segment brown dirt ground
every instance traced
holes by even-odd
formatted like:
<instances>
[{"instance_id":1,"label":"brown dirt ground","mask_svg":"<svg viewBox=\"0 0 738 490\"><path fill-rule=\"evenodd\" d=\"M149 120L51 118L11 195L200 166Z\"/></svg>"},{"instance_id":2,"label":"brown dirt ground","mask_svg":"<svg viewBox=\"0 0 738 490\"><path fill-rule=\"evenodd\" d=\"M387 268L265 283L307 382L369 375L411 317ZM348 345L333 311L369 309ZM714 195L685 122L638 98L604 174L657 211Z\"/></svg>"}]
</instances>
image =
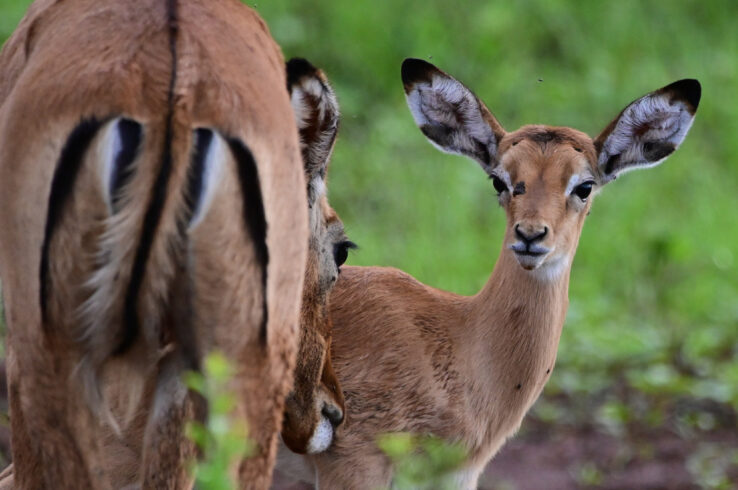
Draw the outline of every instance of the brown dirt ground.
<instances>
[{"instance_id":1,"label":"brown dirt ground","mask_svg":"<svg viewBox=\"0 0 738 490\"><path fill-rule=\"evenodd\" d=\"M615 437L590 426L586 428L559 427L530 418L523 423L523 432L508 442L494 460L489 464L480 481L480 490L567 490L593 488L609 490L630 489L654 490L659 489L680 490L699 489L687 467L687 460L702 445L709 443L719 448L738 449L738 429L733 418L728 425L734 427L686 437L669 428L660 428L645 430L623 437ZM0 469L10 461L10 434L6 423L0 422ZM292 481L277 472L272 486L273 490L310 490L312 486ZM0 363L0 413L7 414L7 403L4 364ZM727 476L734 482L733 488L738 489L738 469L734 465Z\"/></svg>"},{"instance_id":2,"label":"brown dirt ground","mask_svg":"<svg viewBox=\"0 0 738 490\"><path fill-rule=\"evenodd\" d=\"M738 448L738 430L702 434L700 438L682 437L664 427L619 439L594 429L573 430L569 427L564 429L532 420L528 424L524 423L524 433L510 440L488 466L479 482L479 490L567 490L595 488L609 490L655 490L659 489L678 490L700 489L687 468L687 460L700 445L709 442L719 447ZM312 486L295 482L276 473L272 490L310 490ZM735 482L733 488L738 489L738 472L734 466L729 477Z\"/></svg>"}]
</instances>

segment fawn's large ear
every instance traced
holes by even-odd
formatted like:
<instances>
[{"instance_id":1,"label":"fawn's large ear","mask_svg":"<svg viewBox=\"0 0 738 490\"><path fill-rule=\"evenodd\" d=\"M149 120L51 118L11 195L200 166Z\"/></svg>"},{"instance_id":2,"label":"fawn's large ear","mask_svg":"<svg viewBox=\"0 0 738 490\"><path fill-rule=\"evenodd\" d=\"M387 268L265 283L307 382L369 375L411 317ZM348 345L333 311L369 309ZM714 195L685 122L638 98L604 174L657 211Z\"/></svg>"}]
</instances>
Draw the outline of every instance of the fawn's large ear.
<instances>
[{"instance_id":1,"label":"fawn's large ear","mask_svg":"<svg viewBox=\"0 0 738 490\"><path fill-rule=\"evenodd\" d=\"M603 184L615 179L620 173L638 168L655 166L676 150L686 136L694 118L701 96L701 87L698 81L693 79L683 79L644 96L629 104L600 134L593 142L598 153L598 164Z\"/></svg>"},{"instance_id":2,"label":"fawn's large ear","mask_svg":"<svg viewBox=\"0 0 738 490\"><path fill-rule=\"evenodd\" d=\"M477 161L487 171L497 165L497 145L505 133L504 129L474 93L461 83L429 63L422 60L409 58L403 62L401 72L408 105L417 125L434 146L445 152L467 156Z\"/></svg>"},{"instance_id":3,"label":"fawn's large ear","mask_svg":"<svg viewBox=\"0 0 738 490\"><path fill-rule=\"evenodd\" d=\"M338 131L339 109L336 97L323 72L303 58L293 58L286 64L288 90L299 133L301 149L307 180L311 191L324 185L327 169ZM315 197L311 192L311 201Z\"/></svg>"}]
</instances>

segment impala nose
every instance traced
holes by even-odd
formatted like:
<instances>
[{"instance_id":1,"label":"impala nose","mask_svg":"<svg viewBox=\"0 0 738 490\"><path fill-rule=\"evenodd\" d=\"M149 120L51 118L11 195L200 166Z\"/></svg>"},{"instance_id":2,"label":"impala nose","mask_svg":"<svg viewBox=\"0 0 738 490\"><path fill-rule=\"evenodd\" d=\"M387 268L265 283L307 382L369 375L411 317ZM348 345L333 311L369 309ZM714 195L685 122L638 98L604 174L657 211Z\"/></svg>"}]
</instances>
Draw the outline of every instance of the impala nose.
<instances>
[{"instance_id":1,"label":"impala nose","mask_svg":"<svg viewBox=\"0 0 738 490\"><path fill-rule=\"evenodd\" d=\"M546 226L526 225L516 224L514 229L516 237L527 245L529 245L542 240L548 234L548 227Z\"/></svg>"},{"instance_id":2,"label":"impala nose","mask_svg":"<svg viewBox=\"0 0 738 490\"><path fill-rule=\"evenodd\" d=\"M338 407L334 405L330 404L324 404L322 410L322 415L325 416L334 428L341 424L344 418L343 411Z\"/></svg>"}]
</instances>

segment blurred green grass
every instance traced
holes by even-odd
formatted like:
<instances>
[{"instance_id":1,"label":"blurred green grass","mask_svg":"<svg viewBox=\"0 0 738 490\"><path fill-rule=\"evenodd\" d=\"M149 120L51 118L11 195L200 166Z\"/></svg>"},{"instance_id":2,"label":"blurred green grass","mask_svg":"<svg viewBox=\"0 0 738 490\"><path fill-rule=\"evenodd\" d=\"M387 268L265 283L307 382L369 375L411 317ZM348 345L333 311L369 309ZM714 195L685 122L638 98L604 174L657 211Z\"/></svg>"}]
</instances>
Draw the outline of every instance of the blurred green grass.
<instances>
[{"instance_id":1,"label":"blurred green grass","mask_svg":"<svg viewBox=\"0 0 738 490\"><path fill-rule=\"evenodd\" d=\"M264 18L287 56L304 56L325 70L338 94L343 120L330 175L330 199L360 250L349 258L349 264L397 266L431 285L464 294L474 294L488 278L499 250L505 222L490 183L476 165L462 158L441 154L429 145L417 129L405 105L399 74L400 61L409 56L426 58L472 87L509 131L529 122L573 126L594 136L631 100L682 77L699 78L704 93L694 126L682 147L661 167L620 177L597 197L582 236L572 275L569 314L562 338L558 367L545 393L582 393L608 389L613 369L626 371L633 388L673 396L708 398L738 408L738 104L736 97L738 82L738 3L731 0L658 2L629 0L576 2L563 0L502 2L471 0L462 4L440 0L377 2L356 2L273 0L252 4ZM3 0L0 6L0 40L10 34L29 1Z\"/></svg>"},{"instance_id":2,"label":"blurred green grass","mask_svg":"<svg viewBox=\"0 0 738 490\"><path fill-rule=\"evenodd\" d=\"M699 78L704 88L697 119L685 143L662 167L626 175L598 195L585 227L572 273L570 310L559 353L559 376L553 376L547 392L605 390L611 366L636 366L634 376L647 376L642 364L673 367L675 356L698 367L678 387L686 395L713 397L738 409L738 198L738 109L735 90L738 85L738 3L728 0L704 2L521 1L504 3L474 0L458 4L442 1L349 2L276 0L255 4L287 56L305 56L324 69L335 86L342 108L342 126L330 173L330 197L352 237L361 247L348 263L397 266L429 284L464 294L474 294L489 277L500 246L505 221L490 183L474 163L436 151L417 130L406 107L399 77L400 61L409 56L425 58L465 82L481 97L509 131L529 122L573 126L595 136L631 100L680 78Z\"/></svg>"}]
</instances>

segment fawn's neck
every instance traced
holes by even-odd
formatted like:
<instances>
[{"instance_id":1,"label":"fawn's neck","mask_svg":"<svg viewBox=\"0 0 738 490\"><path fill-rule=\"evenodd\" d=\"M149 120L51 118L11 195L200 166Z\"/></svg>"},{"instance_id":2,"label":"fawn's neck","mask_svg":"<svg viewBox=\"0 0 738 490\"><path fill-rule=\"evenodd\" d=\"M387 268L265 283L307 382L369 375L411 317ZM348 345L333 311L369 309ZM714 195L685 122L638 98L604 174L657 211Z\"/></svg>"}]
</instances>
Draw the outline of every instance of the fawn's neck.
<instances>
[{"instance_id":1,"label":"fawn's neck","mask_svg":"<svg viewBox=\"0 0 738 490\"><path fill-rule=\"evenodd\" d=\"M473 409L479 414L487 440L506 437L518 427L523 416L538 397L553 368L559 341L568 305L568 289L570 266L563 267L556 277L547 277L539 271L530 272L523 269L509 250L503 249L490 278L482 290L472 298L464 338L464 350L475 373L470 376Z\"/></svg>"}]
</instances>

